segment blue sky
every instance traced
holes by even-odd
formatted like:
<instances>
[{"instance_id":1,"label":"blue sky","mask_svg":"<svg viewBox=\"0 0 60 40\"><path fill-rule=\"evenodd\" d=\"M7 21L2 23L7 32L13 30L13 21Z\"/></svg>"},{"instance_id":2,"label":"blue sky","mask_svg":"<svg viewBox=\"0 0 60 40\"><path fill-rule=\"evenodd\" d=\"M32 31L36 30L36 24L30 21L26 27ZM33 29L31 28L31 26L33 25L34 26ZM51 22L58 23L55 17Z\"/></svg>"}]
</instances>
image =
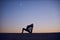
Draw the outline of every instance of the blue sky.
<instances>
[{"instance_id":1,"label":"blue sky","mask_svg":"<svg viewBox=\"0 0 60 40\"><path fill-rule=\"evenodd\" d=\"M18 0L14 0L16 1L1 1L2 5L2 12L1 16L2 14L1 19L2 20L1 23L2 21L1 25L2 23L1 32L14 32L12 33L17 32L15 33L19 32L17 33L21 32L22 28L27 26L28 25L32 23L34 23L34 28L33 32L39 33L42 32L54 32L58 31L59 33L60 29L60 24L59 26L60 20L60 13L59 15L60 11L59 13L60 9L60 6L59 8L60 4L59 2L60 2L60 1L37 1L38 0L32 1L33 0L29 1L25 0L26 1L22 0L18 1L20 0Z\"/></svg>"}]
</instances>

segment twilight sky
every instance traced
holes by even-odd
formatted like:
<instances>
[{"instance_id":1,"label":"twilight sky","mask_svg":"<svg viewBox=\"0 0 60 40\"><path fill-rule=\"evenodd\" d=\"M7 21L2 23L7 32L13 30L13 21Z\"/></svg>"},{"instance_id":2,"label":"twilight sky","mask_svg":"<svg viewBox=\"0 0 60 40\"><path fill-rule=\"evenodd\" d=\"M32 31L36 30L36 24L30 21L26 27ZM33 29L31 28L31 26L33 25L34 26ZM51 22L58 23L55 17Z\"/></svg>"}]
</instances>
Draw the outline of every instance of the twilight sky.
<instances>
[{"instance_id":1,"label":"twilight sky","mask_svg":"<svg viewBox=\"0 0 60 40\"><path fill-rule=\"evenodd\" d=\"M0 33L2 32L5 33L21 33L22 29L22 28L26 28L26 26L32 23L34 24L33 33L38 33L45 32L43 33L48 32L60 32L60 2L59 4L60 1L54 0L56 1L53 0L49 1L51 0L46 1L48 0L44 1L45 0L41 1L43 0L38 1L40 0L34 0L36 1L32 0L8 0L10 1L6 0L4 1L0 1L1 2L0 6L1 4L1 11L0 15L1 13L0 18L1 19L0 22L1 20Z\"/></svg>"}]
</instances>

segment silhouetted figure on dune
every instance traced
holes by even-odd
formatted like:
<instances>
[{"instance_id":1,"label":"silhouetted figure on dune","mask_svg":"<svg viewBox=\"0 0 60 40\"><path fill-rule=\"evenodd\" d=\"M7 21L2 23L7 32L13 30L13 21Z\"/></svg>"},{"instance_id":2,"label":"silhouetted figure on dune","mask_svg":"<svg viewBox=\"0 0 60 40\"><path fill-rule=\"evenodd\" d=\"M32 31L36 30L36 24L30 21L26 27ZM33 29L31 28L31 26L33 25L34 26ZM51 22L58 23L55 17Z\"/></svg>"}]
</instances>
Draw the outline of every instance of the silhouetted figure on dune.
<instances>
[{"instance_id":1,"label":"silhouetted figure on dune","mask_svg":"<svg viewBox=\"0 0 60 40\"><path fill-rule=\"evenodd\" d=\"M22 30L22 34L24 31L24 30L30 33L32 33L33 28L33 24L28 25L25 29L24 27Z\"/></svg>"}]
</instances>

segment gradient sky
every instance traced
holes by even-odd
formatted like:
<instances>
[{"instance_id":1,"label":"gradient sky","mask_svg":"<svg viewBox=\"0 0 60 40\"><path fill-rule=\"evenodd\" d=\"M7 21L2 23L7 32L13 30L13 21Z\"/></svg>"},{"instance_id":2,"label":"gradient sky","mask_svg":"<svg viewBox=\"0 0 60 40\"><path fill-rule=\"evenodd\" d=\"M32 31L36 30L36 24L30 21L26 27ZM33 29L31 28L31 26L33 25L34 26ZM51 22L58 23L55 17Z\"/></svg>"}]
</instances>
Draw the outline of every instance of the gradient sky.
<instances>
[{"instance_id":1,"label":"gradient sky","mask_svg":"<svg viewBox=\"0 0 60 40\"><path fill-rule=\"evenodd\" d=\"M21 33L22 28L26 28L26 26L32 23L34 24L33 33L37 33L46 32L60 32L60 24L59 26L60 22L60 13L59 15L60 11L60 6L59 8L60 4L59 2L60 2L60 1L56 1L57 0L53 1L55 0L48 1L50 0L46 1L39 0L41 1L37 0L34 1L34 0L29 1L31 0L26 1L28 0L14 0L16 1L12 0L8 1L7 0L5 1L1 1L1 23L0 32L6 33L4 32L9 33Z\"/></svg>"}]
</instances>

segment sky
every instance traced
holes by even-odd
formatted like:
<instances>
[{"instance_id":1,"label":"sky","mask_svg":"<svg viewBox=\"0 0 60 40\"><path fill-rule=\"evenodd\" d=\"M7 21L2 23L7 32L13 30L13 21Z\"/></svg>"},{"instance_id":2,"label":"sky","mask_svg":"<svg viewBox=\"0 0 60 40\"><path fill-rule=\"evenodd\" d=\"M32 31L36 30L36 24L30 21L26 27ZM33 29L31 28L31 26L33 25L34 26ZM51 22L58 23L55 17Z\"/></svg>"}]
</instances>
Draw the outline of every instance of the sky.
<instances>
[{"instance_id":1,"label":"sky","mask_svg":"<svg viewBox=\"0 0 60 40\"><path fill-rule=\"evenodd\" d=\"M26 28L26 26L31 24L32 22L34 24L33 33L40 33L53 32L60 32L60 2L59 4L60 1L56 0L45 0L47 1L43 0L8 0L10 1L6 0L2 0L4 1L0 1L0 6L1 4L0 9L1 7L0 15L1 13L0 18L0 25L1 23L0 28L0 33L21 33L22 32L22 28ZM25 32L26 32L26 31L25 30Z\"/></svg>"}]
</instances>

